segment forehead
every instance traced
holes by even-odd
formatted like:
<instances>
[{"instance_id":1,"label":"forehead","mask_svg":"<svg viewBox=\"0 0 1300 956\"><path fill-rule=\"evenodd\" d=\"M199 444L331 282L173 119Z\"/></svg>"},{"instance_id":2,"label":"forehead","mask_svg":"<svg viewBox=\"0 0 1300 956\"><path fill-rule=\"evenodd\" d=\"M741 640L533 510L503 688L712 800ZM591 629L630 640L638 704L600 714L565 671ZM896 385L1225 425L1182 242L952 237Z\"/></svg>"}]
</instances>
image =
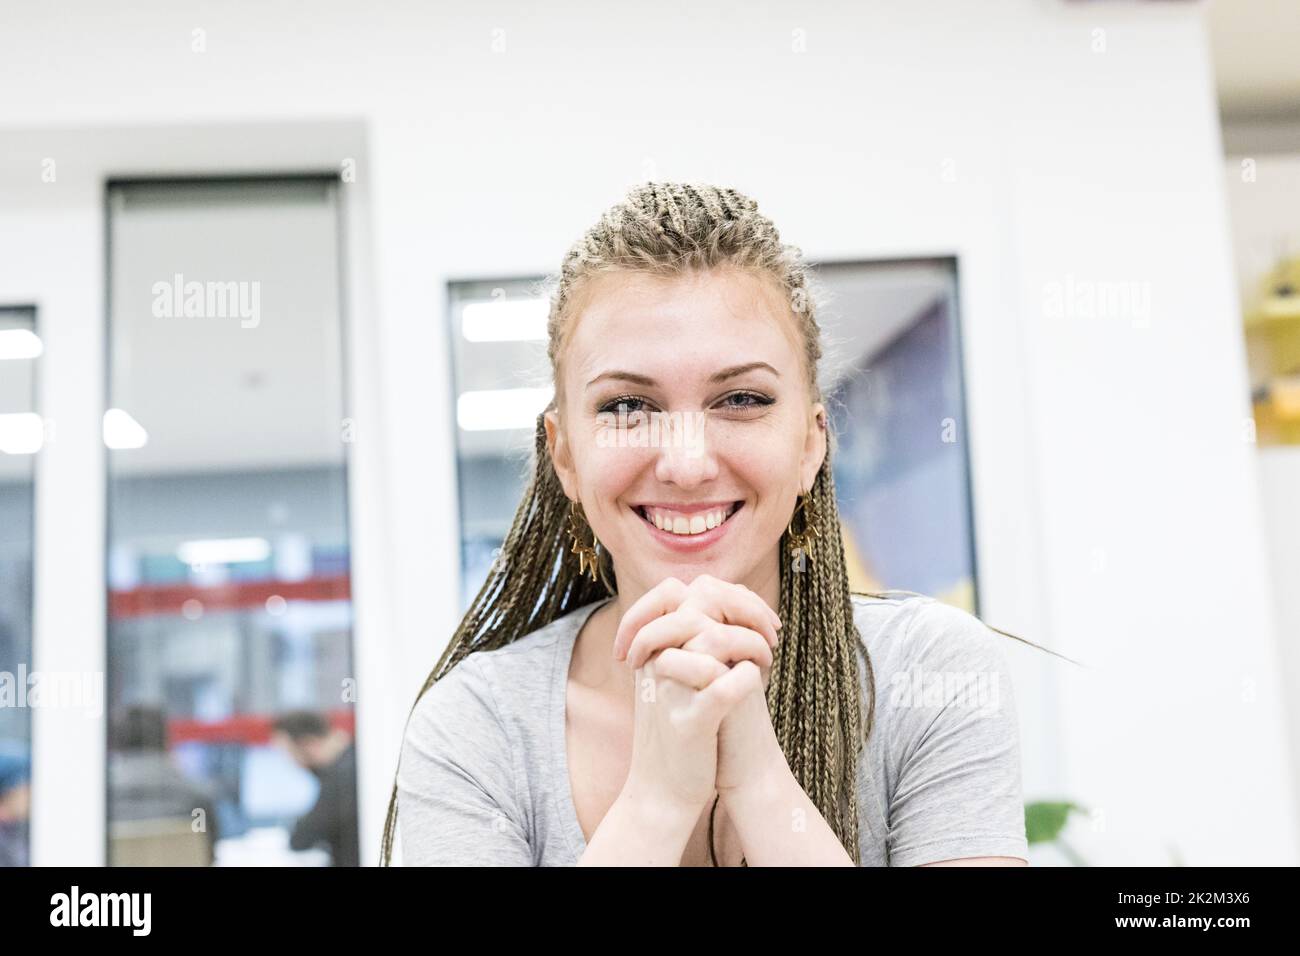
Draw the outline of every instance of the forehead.
<instances>
[{"instance_id":1,"label":"forehead","mask_svg":"<svg viewBox=\"0 0 1300 956\"><path fill-rule=\"evenodd\" d=\"M604 274L588 282L571 338L568 366L581 376L580 385L609 367L672 371L679 375L691 367L711 372L737 358L766 361L783 371L794 366L795 333L789 304L774 283L744 272L722 270L667 277L625 272Z\"/></svg>"}]
</instances>

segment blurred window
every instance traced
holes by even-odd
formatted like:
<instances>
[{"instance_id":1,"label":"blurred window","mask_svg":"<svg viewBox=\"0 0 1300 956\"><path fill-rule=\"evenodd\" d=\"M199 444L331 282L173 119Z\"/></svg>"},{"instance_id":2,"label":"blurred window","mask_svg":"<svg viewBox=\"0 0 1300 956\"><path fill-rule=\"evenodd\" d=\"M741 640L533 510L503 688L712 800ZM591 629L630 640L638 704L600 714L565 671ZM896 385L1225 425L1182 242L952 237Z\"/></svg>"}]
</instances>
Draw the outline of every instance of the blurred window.
<instances>
[{"instance_id":1,"label":"blurred window","mask_svg":"<svg viewBox=\"0 0 1300 956\"><path fill-rule=\"evenodd\" d=\"M351 432L345 413L337 183L328 178L114 182L109 185L109 371L104 433L108 453L108 863L357 863L346 447ZM288 717L292 732L276 731L276 721Z\"/></svg>"},{"instance_id":2,"label":"blurred window","mask_svg":"<svg viewBox=\"0 0 1300 956\"><path fill-rule=\"evenodd\" d=\"M829 299L817 317L828 349L821 376L838 441L833 467L851 587L856 590L903 589L924 593L974 613L978 612L973 515L970 485L970 437L967 424L955 262L949 259L823 264L815 269Z\"/></svg>"},{"instance_id":3,"label":"blurred window","mask_svg":"<svg viewBox=\"0 0 1300 956\"><path fill-rule=\"evenodd\" d=\"M35 309L0 307L0 681L16 696L0 705L0 866L29 866L29 834L31 711L24 703L27 678L32 672L33 534L34 476L36 457L44 438L44 428L35 406L36 372L43 347L37 333Z\"/></svg>"},{"instance_id":4,"label":"blurred window","mask_svg":"<svg viewBox=\"0 0 1300 956\"><path fill-rule=\"evenodd\" d=\"M462 558L462 609L467 608L484 582L510 527L529 480L536 417L552 399L546 352L546 327L549 303L540 293L540 276L492 281L452 282L449 287L449 311L453 366L453 393L456 424Z\"/></svg>"}]
</instances>

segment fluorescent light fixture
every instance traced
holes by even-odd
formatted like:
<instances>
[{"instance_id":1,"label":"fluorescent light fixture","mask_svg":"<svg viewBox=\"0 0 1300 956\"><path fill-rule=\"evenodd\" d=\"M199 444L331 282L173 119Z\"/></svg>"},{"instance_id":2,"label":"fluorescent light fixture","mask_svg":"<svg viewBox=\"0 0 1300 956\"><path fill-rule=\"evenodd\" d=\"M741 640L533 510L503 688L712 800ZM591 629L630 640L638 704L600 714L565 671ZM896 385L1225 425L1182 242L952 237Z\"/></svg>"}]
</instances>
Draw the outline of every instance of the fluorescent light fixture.
<instances>
[{"instance_id":1,"label":"fluorescent light fixture","mask_svg":"<svg viewBox=\"0 0 1300 956\"><path fill-rule=\"evenodd\" d=\"M489 342L543 340L547 339L547 323L550 305L547 300L535 297L522 299L494 299L489 301L475 302L465 305L462 312L462 334L468 342Z\"/></svg>"},{"instance_id":2,"label":"fluorescent light fixture","mask_svg":"<svg viewBox=\"0 0 1300 956\"><path fill-rule=\"evenodd\" d=\"M261 561L269 557L271 550L270 544L265 538L239 538L196 540L182 543L177 550L178 557L185 563L191 565L206 565Z\"/></svg>"},{"instance_id":3,"label":"fluorescent light fixture","mask_svg":"<svg viewBox=\"0 0 1300 956\"><path fill-rule=\"evenodd\" d=\"M15 455L33 454L39 451L43 443L43 425L41 417L35 413L9 413L0 415L0 452Z\"/></svg>"},{"instance_id":4,"label":"fluorescent light fixture","mask_svg":"<svg viewBox=\"0 0 1300 956\"><path fill-rule=\"evenodd\" d=\"M466 431L480 431L524 428L529 429L533 428L539 412L549 404L553 394L553 387L469 391L458 396L457 415L459 427Z\"/></svg>"},{"instance_id":5,"label":"fluorescent light fixture","mask_svg":"<svg viewBox=\"0 0 1300 956\"><path fill-rule=\"evenodd\" d=\"M128 413L122 409L113 408L106 411L103 417L103 440L109 449L132 449L144 446L148 441L147 431Z\"/></svg>"},{"instance_id":6,"label":"fluorescent light fixture","mask_svg":"<svg viewBox=\"0 0 1300 956\"><path fill-rule=\"evenodd\" d=\"M17 359L33 359L39 357L43 352L43 345L39 337L29 330L25 329L5 329L0 331L0 360Z\"/></svg>"}]
</instances>

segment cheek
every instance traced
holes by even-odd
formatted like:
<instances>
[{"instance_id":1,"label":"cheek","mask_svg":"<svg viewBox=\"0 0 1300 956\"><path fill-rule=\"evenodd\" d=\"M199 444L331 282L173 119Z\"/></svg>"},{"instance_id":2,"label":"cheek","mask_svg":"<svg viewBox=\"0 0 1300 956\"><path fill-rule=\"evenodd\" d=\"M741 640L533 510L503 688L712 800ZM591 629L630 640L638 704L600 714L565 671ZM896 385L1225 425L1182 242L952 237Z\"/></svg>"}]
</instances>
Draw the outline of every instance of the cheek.
<instances>
[{"instance_id":1,"label":"cheek","mask_svg":"<svg viewBox=\"0 0 1300 956\"><path fill-rule=\"evenodd\" d=\"M584 489L584 494L591 494L604 505L620 497L630 490L647 468L653 467L652 459L646 454L635 449L611 447L592 447L588 452L585 460L582 464L582 473L589 483Z\"/></svg>"},{"instance_id":2,"label":"cheek","mask_svg":"<svg viewBox=\"0 0 1300 956\"><path fill-rule=\"evenodd\" d=\"M738 432L714 443L713 449L722 473L728 474L746 490L760 499L760 503L771 503L766 500L782 493L787 486L797 481L798 459L797 449L787 448L784 442L766 440Z\"/></svg>"}]
</instances>

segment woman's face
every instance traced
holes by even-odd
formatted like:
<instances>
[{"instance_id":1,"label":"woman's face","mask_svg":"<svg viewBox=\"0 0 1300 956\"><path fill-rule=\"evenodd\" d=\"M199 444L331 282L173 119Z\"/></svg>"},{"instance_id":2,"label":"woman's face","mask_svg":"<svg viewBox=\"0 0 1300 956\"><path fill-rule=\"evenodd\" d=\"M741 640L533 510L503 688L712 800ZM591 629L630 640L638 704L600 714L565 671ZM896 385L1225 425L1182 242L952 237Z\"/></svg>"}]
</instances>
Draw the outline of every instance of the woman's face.
<instances>
[{"instance_id":1,"label":"woman's face","mask_svg":"<svg viewBox=\"0 0 1300 956\"><path fill-rule=\"evenodd\" d=\"M774 284L732 269L665 278L626 271L601 275L587 285L565 355L563 423L553 410L545 415L552 460L568 498L580 501L589 524L614 559L621 594L637 596L672 575L688 583L701 572L746 586L775 603L779 581L779 543L801 491L810 488L825 456L825 407L810 402L790 306Z\"/></svg>"}]
</instances>

